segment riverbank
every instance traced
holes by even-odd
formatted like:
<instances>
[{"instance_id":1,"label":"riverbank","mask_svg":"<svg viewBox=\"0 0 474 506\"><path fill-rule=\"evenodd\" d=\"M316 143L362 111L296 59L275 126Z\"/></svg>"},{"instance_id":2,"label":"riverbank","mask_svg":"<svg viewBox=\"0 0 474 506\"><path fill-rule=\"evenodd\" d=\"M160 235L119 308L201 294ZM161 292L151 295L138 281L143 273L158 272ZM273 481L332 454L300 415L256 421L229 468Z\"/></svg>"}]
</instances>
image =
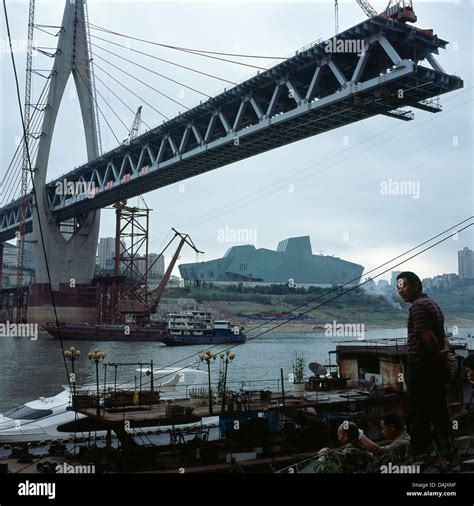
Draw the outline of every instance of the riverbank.
<instances>
[{"instance_id":1,"label":"riverbank","mask_svg":"<svg viewBox=\"0 0 474 506\"><path fill-rule=\"evenodd\" d=\"M272 320L248 318L241 315L252 315L264 313L288 311L295 316L308 310L308 306L296 310L289 306L282 306L278 307L249 302L234 301L214 301L204 305L218 312L233 322L243 326L247 332L257 327L261 331L266 331L272 328L272 333L304 333L325 332L327 325L333 326L339 324L364 326L364 330L406 328L408 314L408 310L382 304L370 306L353 304L339 307L327 306L315 307L307 316L311 319L290 321L282 320ZM449 312L445 313L445 324L449 331L453 331L453 327L464 328L474 327L474 313L464 312Z\"/></svg>"}]
</instances>

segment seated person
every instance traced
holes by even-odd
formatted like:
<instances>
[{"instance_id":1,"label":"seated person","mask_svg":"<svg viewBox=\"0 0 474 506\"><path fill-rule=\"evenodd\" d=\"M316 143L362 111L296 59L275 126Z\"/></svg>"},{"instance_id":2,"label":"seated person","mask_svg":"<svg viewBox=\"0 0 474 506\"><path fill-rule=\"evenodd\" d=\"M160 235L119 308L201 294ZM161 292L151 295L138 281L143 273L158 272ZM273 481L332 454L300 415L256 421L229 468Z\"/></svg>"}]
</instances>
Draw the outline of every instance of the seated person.
<instances>
[{"instance_id":1,"label":"seated person","mask_svg":"<svg viewBox=\"0 0 474 506\"><path fill-rule=\"evenodd\" d=\"M474 385L474 353L468 356L468 357L464 359L464 366L466 373L468 382Z\"/></svg>"},{"instance_id":2,"label":"seated person","mask_svg":"<svg viewBox=\"0 0 474 506\"><path fill-rule=\"evenodd\" d=\"M463 360L463 364L465 369L467 380L472 386L471 394L469 399L465 397L465 404L462 410L454 415L453 414L452 420L458 420L464 423L471 424L470 420L474 419L474 406L473 402L474 398L474 354L471 354Z\"/></svg>"},{"instance_id":3,"label":"seated person","mask_svg":"<svg viewBox=\"0 0 474 506\"><path fill-rule=\"evenodd\" d=\"M404 428L403 420L398 415L387 413L380 422L381 432L386 439L390 440L389 444L382 446L374 442L362 433L359 436L359 442L376 456L391 453L400 456L406 456L408 452L410 444L410 437Z\"/></svg>"},{"instance_id":4,"label":"seated person","mask_svg":"<svg viewBox=\"0 0 474 506\"><path fill-rule=\"evenodd\" d=\"M366 471L373 458L370 452L361 445L359 441L359 429L355 423L349 421L345 421L338 427L338 438L342 446L335 449L324 448L319 451L317 459L311 461L305 468L300 471L302 473L347 473L362 472Z\"/></svg>"}]
</instances>

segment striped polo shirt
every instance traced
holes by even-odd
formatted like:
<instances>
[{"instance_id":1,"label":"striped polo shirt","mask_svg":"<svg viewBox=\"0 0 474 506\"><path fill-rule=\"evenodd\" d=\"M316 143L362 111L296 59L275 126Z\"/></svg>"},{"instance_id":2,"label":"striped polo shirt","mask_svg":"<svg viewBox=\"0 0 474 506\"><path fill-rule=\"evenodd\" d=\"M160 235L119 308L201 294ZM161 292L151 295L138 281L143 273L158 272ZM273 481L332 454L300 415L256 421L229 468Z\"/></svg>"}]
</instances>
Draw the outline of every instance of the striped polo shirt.
<instances>
[{"instance_id":1,"label":"striped polo shirt","mask_svg":"<svg viewBox=\"0 0 474 506\"><path fill-rule=\"evenodd\" d=\"M421 332L427 330L432 330L439 343L440 350L444 349L445 330L444 329L444 317L442 312L437 303L425 294L421 294L412 304L409 310L409 315L407 328L408 336L407 347L408 351L408 355L410 359L426 357L434 355L423 342L421 338Z\"/></svg>"}]
</instances>

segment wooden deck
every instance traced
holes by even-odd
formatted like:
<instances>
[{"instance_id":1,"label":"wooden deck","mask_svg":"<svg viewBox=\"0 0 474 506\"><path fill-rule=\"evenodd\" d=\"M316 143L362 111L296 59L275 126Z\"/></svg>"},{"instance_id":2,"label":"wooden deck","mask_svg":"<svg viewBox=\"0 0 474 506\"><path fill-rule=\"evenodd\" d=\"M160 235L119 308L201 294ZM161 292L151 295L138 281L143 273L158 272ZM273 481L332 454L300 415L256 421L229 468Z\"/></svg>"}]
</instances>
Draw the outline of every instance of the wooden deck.
<instances>
[{"instance_id":1,"label":"wooden deck","mask_svg":"<svg viewBox=\"0 0 474 506\"><path fill-rule=\"evenodd\" d=\"M305 400L285 395L284 406L281 395L273 397L271 401L262 401L258 393L251 396L249 404L240 410L226 411L222 412L220 403L213 405L213 413L210 415L208 405L193 406L190 399L185 399L170 401L163 401L159 404L138 406L130 405L122 406L120 410L115 407L111 409L101 407L99 416L95 407L81 408L76 411L90 418L112 426L123 426L124 422L128 422L130 427L159 426L177 425L198 422L203 418L216 416L229 418L233 417L238 418L252 412L261 412L316 408L323 411L329 406L334 409L337 405L359 402L364 404L369 398L368 394L356 389L343 390L316 392L307 392Z\"/></svg>"}]
</instances>

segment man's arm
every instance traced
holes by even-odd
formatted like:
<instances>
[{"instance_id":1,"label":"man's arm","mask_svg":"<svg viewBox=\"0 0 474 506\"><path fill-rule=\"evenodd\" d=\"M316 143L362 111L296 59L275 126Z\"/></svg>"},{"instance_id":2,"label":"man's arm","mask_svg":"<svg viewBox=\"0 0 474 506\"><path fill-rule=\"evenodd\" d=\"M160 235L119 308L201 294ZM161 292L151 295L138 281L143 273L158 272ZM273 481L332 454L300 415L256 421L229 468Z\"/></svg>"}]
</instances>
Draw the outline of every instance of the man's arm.
<instances>
[{"instance_id":1,"label":"man's arm","mask_svg":"<svg viewBox=\"0 0 474 506\"><path fill-rule=\"evenodd\" d=\"M423 342L432 353L432 354L438 358L443 358L442 351L441 353L438 340L432 330L424 330L420 332L421 339Z\"/></svg>"},{"instance_id":2,"label":"man's arm","mask_svg":"<svg viewBox=\"0 0 474 506\"><path fill-rule=\"evenodd\" d=\"M420 333L421 338L424 343L434 356L444 363L448 368L455 367L456 360L454 356L450 351L448 338L446 336L444 341L445 345L444 349L440 350L439 342L434 334L431 330L425 330Z\"/></svg>"},{"instance_id":3,"label":"man's arm","mask_svg":"<svg viewBox=\"0 0 474 506\"><path fill-rule=\"evenodd\" d=\"M360 443L375 455L379 455L383 450L381 446L374 442L362 433L359 438Z\"/></svg>"}]
</instances>

